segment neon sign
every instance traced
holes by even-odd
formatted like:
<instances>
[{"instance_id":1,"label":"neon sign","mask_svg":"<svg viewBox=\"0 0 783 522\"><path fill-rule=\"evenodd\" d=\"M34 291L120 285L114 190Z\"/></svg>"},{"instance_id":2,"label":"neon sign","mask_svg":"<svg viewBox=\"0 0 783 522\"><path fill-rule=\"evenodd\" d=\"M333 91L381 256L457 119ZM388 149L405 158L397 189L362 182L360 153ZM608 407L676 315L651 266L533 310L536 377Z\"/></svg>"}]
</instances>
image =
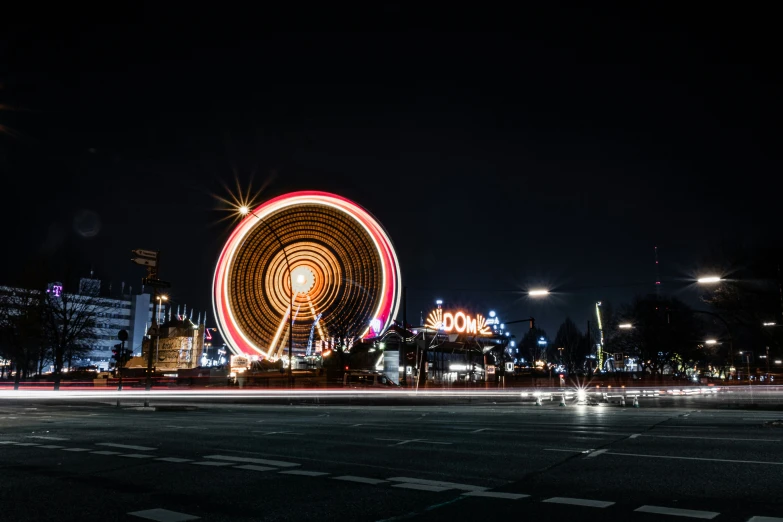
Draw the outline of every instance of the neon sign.
<instances>
[{"instance_id":1,"label":"neon sign","mask_svg":"<svg viewBox=\"0 0 783 522\"><path fill-rule=\"evenodd\" d=\"M426 324L427 327L448 332L464 333L478 335L491 335L492 331L488 325L486 319L480 314L476 314L474 317L461 311L453 312L445 312L440 308L432 311L429 315Z\"/></svg>"}]
</instances>

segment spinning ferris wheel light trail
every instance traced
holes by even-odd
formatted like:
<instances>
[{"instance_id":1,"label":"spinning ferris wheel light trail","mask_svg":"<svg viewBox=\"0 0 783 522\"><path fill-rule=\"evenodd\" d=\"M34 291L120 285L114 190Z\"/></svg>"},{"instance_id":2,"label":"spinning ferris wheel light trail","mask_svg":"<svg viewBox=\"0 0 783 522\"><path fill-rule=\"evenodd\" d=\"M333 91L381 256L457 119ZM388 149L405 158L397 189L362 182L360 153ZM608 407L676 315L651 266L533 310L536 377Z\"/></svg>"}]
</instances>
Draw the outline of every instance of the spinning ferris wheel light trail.
<instances>
[{"instance_id":1,"label":"spinning ferris wheel light trail","mask_svg":"<svg viewBox=\"0 0 783 522\"><path fill-rule=\"evenodd\" d=\"M232 353L254 355L262 358L277 359L287 345L305 354L313 331L326 346L338 339L356 339L369 335L371 324L380 324L382 329L388 328L395 317L400 305L400 270L396 254L387 233L372 215L355 203L343 197L323 192L308 191L286 194L256 206L243 205L239 210L245 216L233 230L218 260L213 283L213 306L218 326Z\"/></svg>"}]
</instances>

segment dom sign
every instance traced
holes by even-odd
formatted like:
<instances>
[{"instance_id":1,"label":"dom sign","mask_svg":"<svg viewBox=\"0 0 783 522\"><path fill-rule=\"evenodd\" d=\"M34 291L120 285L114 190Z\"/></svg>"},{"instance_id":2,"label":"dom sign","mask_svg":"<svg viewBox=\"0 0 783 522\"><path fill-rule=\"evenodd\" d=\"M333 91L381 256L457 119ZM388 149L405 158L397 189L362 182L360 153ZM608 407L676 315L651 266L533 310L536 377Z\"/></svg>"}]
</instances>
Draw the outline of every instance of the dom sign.
<instances>
[{"instance_id":1,"label":"dom sign","mask_svg":"<svg viewBox=\"0 0 783 522\"><path fill-rule=\"evenodd\" d=\"M451 332L464 333L478 335L492 335L491 329L487 324L486 320L480 313L473 316L467 314L461 311L453 312L445 312L439 308L430 313L427 320L426 326L430 328L437 329L446 332Z\"/></svg>"}]
</instances>

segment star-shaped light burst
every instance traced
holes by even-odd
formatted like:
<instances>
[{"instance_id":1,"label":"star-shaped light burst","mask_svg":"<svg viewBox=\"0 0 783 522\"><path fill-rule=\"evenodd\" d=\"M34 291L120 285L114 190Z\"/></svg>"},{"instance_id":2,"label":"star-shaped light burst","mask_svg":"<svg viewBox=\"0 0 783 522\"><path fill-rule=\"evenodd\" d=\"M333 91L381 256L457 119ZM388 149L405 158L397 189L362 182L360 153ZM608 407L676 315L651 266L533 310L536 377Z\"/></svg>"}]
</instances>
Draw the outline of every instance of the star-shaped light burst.
<instances>
[{"instance_id":1,"label":"star-shaped light burst","mask_svg":"<svg viewBox=\"0 0 783 522\"><path fill-rule=\"evenodd\" d=\"M260 199L260 196L274 178L270 177L259 189L253 192L252 178L245 191L241 186L238 177L235 176L235 190L230 189L227 185L223 185L229 196L225 197L213 194L213 197L219 201L220 205L217 210L229 213L217 221L220 222L227 220L232 220L232 224L236 223L252 212L252 210Z\"/></svg>"}]
</instances>

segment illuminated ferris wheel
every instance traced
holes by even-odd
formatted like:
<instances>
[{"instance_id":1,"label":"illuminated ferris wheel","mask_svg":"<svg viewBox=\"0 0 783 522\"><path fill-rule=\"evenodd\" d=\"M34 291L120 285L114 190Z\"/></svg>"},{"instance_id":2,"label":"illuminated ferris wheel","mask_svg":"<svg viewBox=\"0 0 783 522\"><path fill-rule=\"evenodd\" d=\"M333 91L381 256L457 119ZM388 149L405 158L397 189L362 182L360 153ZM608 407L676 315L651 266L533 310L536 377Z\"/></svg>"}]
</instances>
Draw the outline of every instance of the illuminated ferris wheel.
<instances>
[{"instance_id":1,"label":"illuminated ferris wheel","mask_svg":"<svg viewBox=\"0 0 783 522\"><path fill-rule=\"evenodd\" d=\"M307 191L291 193L275 198L247 211L246 215L234 230L224 247L216 267L213 285L213 306L219 329L232 352L277 360L293 337L294 352L304 353L314 338L328 345L338 339L366 337L384 331L395 317L400 303L400 268L391 241L381 225L364 209L347 199L324 192Z\"/></svg>"}]
</instances>

